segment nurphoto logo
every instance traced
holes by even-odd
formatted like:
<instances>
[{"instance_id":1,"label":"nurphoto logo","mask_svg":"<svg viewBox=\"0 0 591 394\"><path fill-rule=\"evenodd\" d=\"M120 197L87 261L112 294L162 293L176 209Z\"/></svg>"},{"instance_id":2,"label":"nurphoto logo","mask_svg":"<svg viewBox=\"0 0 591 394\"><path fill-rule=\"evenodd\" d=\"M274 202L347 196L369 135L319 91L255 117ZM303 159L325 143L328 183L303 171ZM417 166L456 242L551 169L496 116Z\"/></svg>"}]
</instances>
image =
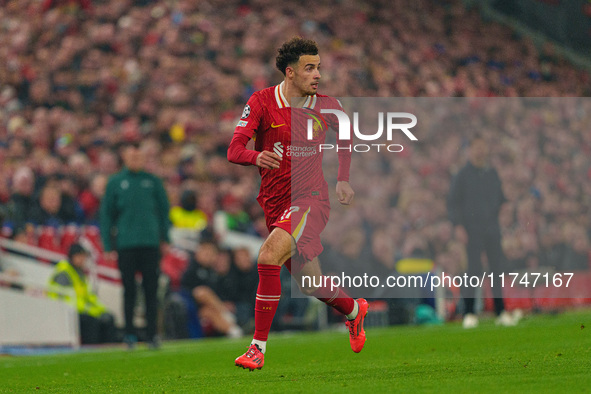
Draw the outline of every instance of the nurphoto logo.
<instances>
[{"instance_id":1,"label":"nurphoto logo","mask_svg":"<svg viewBox=\"0 0 591 394\"><path fill-rule=\"evenodd\" d=\"M418 141L417 137L409 130L417 125L417 117L411 113L403 112L378 112L378 130L372 134L366 134L361 131L359 125L359 112L353 112L353 130L354 134L359 140L366 141L376 141L383 137L384 131L384 123L386 123L385 132L387 141L391 143L395 131L401 131L412 141ZM335 109L321 109L321 114L332 114L337 117L339 124L338 136L340 140L351 140L351 122L349 116L343 111ZM353 144L348 147L336 147L337 150L347 149L356 152L367 152L373 149L379 151L383 148L389 152L395 153L400 152L405 148L401 144L371 143L372 144L363 143L359 144ZM314 137L314 126L312 118L307 120L307 139L311 141ZM335 145L331 144L319 144L319 151L335 149ZM409 120L404 123L400 123L399 120Z\"/></svg>"}]
</instances>

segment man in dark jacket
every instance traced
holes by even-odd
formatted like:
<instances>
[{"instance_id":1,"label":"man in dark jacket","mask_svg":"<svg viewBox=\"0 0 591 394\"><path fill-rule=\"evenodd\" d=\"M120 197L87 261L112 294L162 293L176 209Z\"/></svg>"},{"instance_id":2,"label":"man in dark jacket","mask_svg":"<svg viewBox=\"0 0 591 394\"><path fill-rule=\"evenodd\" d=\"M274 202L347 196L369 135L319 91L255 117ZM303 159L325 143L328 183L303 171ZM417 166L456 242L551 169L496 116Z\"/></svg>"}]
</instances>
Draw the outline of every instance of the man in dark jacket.
<instances>
[{"instance_id":1,"label":"man in dark jacket","mask_svg":"<svg viewBox=\"0 0 591 394\"><path fill-rule=\"evenodd\" d=\"M108 258L118 259L124 290L125 342L133 349L138 338L133 324L134 311L136 300L136 284L135 277L136 271L141 271L146 307L146 334L151 347L158 348L160 343L157 333L157 293L160 270L159 265L161 254L165 252L169 242L169 221L168 217L169 203L162 181L154 175L144 171L145 156L138 144L127 144L122 149L125 168L109 179L100 209L100 223L103 245Z\"/></svg>"},{"instance_id":2,"label":"man in dark jacket","mask_svg":"<svg viewBox=\"0 0 591 394\"><path fill-rule=\"evenodd\" d=\"M502 204L506 201L499 176L496 170L488 165L488 144L481 136L477 136L470 142L469 153L469 161L458 173L452 181L448 198L448 208L450 219L455 227L457 236L467 241L468 275L482 277L483 270L481 258L482 252L486 252L490 272L494 273L496 279L503 270L504 256L501 245L501 235L498 217ZM466 286L461 289L465 307L465 312L463 324L464 328L475 328L478 324L478 319L474 313L475 287ZM497 317L497 324L512 325L516 323L512 316L505 311L502 289L498 284L492 288L494 299L494 306Z\"/></svg>"}]
</instances>

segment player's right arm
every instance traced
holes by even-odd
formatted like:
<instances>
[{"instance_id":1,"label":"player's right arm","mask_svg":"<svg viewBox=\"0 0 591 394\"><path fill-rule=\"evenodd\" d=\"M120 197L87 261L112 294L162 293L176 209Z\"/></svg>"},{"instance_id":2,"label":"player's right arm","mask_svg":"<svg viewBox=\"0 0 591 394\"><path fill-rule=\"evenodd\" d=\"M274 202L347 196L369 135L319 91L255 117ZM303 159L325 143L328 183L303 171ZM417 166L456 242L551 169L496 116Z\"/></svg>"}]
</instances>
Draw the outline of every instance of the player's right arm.
<instances>
[{"instance_id":1,"label":"player's right arm","mask_svg":"<svg viewBox=\"0 0 591 394\"><path fill-rule=\"evenodd\" d=\"M275 153L264 150L260 152L252 150L246 148L247 143L255 134L261 124L262 114L262 107L259 100L258 95L254 94L249 100L235 129L233 137L228 149L227 157L230 162L242 165L254 165L266 169L275 169L279 168L281 158Z\"/></svg>"}]
</instances>

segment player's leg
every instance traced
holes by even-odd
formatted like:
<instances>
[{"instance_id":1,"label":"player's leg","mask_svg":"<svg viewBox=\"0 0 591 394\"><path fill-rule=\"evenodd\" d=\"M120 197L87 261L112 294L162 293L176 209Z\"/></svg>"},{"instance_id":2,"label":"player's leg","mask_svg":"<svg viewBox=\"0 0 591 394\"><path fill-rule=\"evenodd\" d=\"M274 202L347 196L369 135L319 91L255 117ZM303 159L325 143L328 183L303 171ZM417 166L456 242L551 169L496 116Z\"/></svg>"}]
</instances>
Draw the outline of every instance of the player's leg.
<instances>
[{"instance_id":1,"label":"player's leg","mask_svg":"<svg viewBox=\"0 0 591 394\"><path fill-rule=\"evenodd\" d=\"M264 361L263 355L266 350L266 343L271 326L281 295L280 271L282 266L291 256L294 247L291 235L283 229L275 227L263 244L260 249L257 264L259 279L255 303L255 330L252 343L249 349L246 353L235 360L235 365L252 370L262 368Z\"/></svg>"},{"instance_id":2,"label":"player's leg","mask_svg":"<svg viewBox=\"0 0 591 394\"><path fill-rule=\"evenodd\" d=\"M346 316L350 335L350 342L352 350L357 353L363 349L366 339L365 331L363 327L364 319L369 308L368 302L362 298L354 300L340 287L332 286L331 283L322 273L318 258L314 257L311 261L306 262L301 268L301 270L294 270L292 274L296 280L302 292L307 295L313 296Z\"/></svg>"},{"instance_id":3,"label":"player's leg","mask_svg":"<svg viewBox=\"0 0 591 394\"><path fill-rule=\"evenodd\" d=\"M268 335L277 307L281 294L281 290L280 271L282 266L291 256L293 245L293 241L291 235L281 228L275 227L260 249L257 264L259 276L259 281L255 303L255 324L254 343L258 344L264 353Z\"/></svg>"},{"instance_id":4,"label":"player's leg","mask_svg":"<svg viewBox=\"0 0 591 394\"><path fill-rule=\"evenodd\" d=\"M304 294L311 295L317 298L346 316L348 320L347 325L350 330L350 340L352 349L356 352L362 351L365 341L365 333L363 329L363 323L368 307L367 301L363 299L355 301L341 288L332 286L323 276L317 256L322 252L323 248L320 241L320 235L326 226L329 217L330 205L328 201L311 198L297 201L293 204L300 208L291 212L291 223L292 233L297 249L298 259L292 258L292 273L296 278ZM301 286L306 285L301 279L304 275L316 279L316 284L322 284L322 286ZM303 261L307 262L304 264L297 264Z\"/></svg>"},{"instance_id":5,"label":"player's leg","mask_svg":"<svg viewBox=\"0 0 591 394\"><path fill-rule=\"evenodd\" d=\"M316 297L323 302L332 307L350 319L354 319L357 315L356 310L358 307L353 299L347 295L345 291L339 287L331 286L330 279L323 276L318 258L314 257L312 260L303 264L300 270L294 270L292 273L299 287L303 294Z\"/></svg>"}]
</instances>

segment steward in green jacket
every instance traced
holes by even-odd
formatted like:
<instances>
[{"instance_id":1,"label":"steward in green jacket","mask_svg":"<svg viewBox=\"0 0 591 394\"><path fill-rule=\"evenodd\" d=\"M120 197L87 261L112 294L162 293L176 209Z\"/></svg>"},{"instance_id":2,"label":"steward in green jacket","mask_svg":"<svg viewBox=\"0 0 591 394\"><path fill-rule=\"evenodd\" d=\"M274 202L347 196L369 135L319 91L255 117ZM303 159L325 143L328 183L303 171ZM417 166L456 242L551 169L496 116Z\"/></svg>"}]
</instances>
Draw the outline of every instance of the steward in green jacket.
<instances>
[{"instance_id":1,"label":"steward in green jacket","mask_svg":"<svg viewBox=\"0 0 591 394\"><path fill-rule=\"evenodd\" d=\"M75 243L70 248L68 255L68 260L63 260L58 263L50 279L50 288L49 297L64 300L75 307L79 315L81 340L82 344L90 344L114 342L114 319L105 306L101 303L96 294L92 292L88 285L84 271L84 266L88 257L87 251L80 245Z\"/></svg>"},{"instance_id":2,"label":"steward in green jacket","mask_svg":"<svg viewBox=\"0 0 591 394\"><path fill-rule=\"evenodd\" d=\"M136 297L136 273L140 272L142 276L142 285L144 293L146 330L145 337L150 347L156 349L160 347L160 340L157 334L157 317L158 301L157 294L161 255L166 252L169 241L169 203L162 181L156 176L145 171L145 152L138 143L128 142L121 150L125 168L109 179L100 209L100 228L106 259L117 260L124 291L124 304L125 326L124 341L131 350L138 340L138 333L134 324Z\"/></svg>"}]
</instances>

